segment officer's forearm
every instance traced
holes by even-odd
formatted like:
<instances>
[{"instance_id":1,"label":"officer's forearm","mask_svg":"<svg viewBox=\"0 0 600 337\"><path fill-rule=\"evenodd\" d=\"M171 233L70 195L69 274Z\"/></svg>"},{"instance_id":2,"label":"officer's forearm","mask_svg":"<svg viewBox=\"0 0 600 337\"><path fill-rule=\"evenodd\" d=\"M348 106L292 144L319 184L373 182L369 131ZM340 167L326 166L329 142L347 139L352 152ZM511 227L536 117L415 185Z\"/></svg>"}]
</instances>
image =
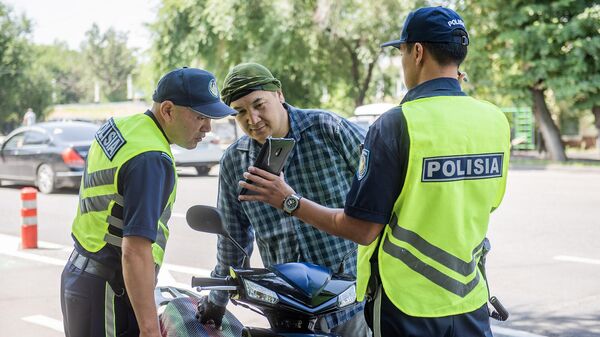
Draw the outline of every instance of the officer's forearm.
<instances>
[{"instance_id":1,"label":"officer's forearm","mask_svg":"<svg viewBox=\"0 0 600 337\"><path fill-rule=\"evenodd\" d=\"M343 209L333 209L322 206L310 200L305 198L301 199L299 208L293 214L304 222L311 224L315 227L328 233L334 235L348 239L362 245L367 245L374 241L382 230L384 225L357 219L346 215Z\"/></svg>"},{"instance_id":2,"label":"officer's forearm","mask_svg":"<svg viewBox=\"0 0 600 337\"><path fill-rule=\"evenodd\" d=\"M154 299L155 275L155 269L152 254L151 242L147 239L141 237L132 236L123 238L122 253L122 260L123 274L127 292L135 313L137 319L141 334L151 336L159 336L159 328L157 316L157 311Z\"/></svg>"}]
</instances>

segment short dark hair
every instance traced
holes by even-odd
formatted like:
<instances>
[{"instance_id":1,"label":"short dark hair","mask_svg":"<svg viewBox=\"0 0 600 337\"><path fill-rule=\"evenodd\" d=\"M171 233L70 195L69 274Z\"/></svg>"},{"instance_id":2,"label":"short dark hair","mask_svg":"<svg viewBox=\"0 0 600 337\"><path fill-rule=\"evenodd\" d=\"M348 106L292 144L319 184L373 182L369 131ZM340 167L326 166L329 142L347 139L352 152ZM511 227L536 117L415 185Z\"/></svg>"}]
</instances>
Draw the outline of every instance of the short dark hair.
<instances>
[{"instance_id":1,"label":"short dark hair","mask_svg":"<svg viewBox=\"0 0 600 337\"><path fill-rule=\"evenodd\" d=\"M423 46L433 57L440 65L444 66L452 64L459 66L465 59L467 55L467 46L461 44L455 43L434 43L420 42ZM407 43L406 46L408 53L412 50L416 42L411 43Z\"/></svg>"}]
</instances>

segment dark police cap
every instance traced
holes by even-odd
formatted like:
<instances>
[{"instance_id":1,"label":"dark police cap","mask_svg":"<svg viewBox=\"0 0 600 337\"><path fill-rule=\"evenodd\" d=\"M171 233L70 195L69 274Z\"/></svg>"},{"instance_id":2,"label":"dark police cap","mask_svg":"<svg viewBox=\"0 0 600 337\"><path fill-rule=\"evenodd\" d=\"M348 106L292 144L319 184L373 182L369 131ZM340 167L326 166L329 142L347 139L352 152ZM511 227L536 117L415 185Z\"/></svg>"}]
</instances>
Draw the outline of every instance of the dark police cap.
<instances>
[{"instance_id":1,"label":"dark police cap","mask_svg":"<svg viewBox=\"0 0 600 337\"><path fill-rule=\"evenodd\" d=\"M460 16L452 9L441 7L426 7L420 8L410 13L405 20L400 39L386 42L381 45L381 47L393 46L397 47L402 44L407 43L421 42L436 43L455 43L467 46L469 43L469 39L464 22Z\"/></svg>"},{"instance_id":2,"label":"dark police cap","mask_svg":"<svg viewBox=\"0 0 600 337\"><path fill-rule=\"evenodd\" d=\"M216 80L213 74L204 70L184 67L172 71L168 73L161 78L153 95L153 101L161 103L167 100L171 101L175 105L188 107L203 116L214 119L221 118L237 113L220 100Z\"/></svg>"}]
</instances>

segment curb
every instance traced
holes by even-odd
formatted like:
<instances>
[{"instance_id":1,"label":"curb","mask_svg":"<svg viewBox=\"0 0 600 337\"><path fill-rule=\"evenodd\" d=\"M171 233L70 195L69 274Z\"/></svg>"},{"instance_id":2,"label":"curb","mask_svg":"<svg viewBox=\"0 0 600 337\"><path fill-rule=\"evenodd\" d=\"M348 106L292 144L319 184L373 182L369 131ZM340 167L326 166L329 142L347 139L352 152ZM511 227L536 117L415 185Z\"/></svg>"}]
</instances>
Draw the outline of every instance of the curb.
<instances>
[{"instance_id":1,"label":"curb","mask_svg":"<svg viewBox=\"0 0 600 337\"><path fill-rule=\"evenodd\" d=\"M509 164L509 170L538 170L559 171L563 171L585 173L593 173L600 174L600 166L597 167L593 166L581 166L571 165L549 164L545 165L541 164Z\"/></svg>"}]
</instances>

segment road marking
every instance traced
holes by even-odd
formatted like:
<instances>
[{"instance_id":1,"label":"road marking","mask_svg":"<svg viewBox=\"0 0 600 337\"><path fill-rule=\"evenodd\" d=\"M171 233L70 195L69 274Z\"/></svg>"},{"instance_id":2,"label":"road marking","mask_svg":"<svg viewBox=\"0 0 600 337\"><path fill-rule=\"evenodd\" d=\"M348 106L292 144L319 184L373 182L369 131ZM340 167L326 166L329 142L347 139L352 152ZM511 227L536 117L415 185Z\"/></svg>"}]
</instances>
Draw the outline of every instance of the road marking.
<instances>
[{"instance_id":1,"label":"road marking","mask_svg":"<svg viewBox=\"0 0 600 337\"><path fill-rule=\"evenodd\" d=\"M63 266L66 264L67 259L52 258L32 253L19 249L20 238L13 236L2 234L0 234L0 254L39 262L49 264ZM180 265L164 263L161 270L178 272L201 277L206 277L210 276L211 271L207 269L198 268ZM45 242L44 243L40 242L40 248L45 248L52 247L53 250L59 249L70 253L74 248L53 243Z\"/></svg>"},{"instance_id":2,"label":"road marking","mask_svg":"<svg viewBox=\"0 0 600 337\"><path fill-rule=\"evenodd\" d=\"M54 258L28 253L16 251L8 251L0 248L0 254L29 260L48 264L62 266L66 265L66 259L60 259Z\"/></svg>"},{"instance_id":3,"label":"road marking","mask_svg":"<svg viewBox=\"0 0 600 337\"><path fill-rule=\"evenodd\" d=\"M180 265L168 264L164 264L163 267L169 270L192 275L202 277L209 277L211 272L210 270L206 269L197 268Z\"/></svg>"},{"instance_id":4,"label":"road marking","mask_svg":"<svg viewBox=\"0 0 600 337\"><path fill-rule=\"evenodd\" d=\"M0 234L0 254L24 259L54 265L64 266L66 261L61 259L55 258L29 253L23 250L19 249L20 238L15 236ZM63 249L61 245L45 242L40 241L38 244L41 248L46 248L55 250L58 249Z\"/></svg>"},{"instance_id":5,"label":"road marking","mask_svg":"<svg viewBox=\"0 0 600 337\"><path fill-rule=\"evenodd\" d=\"M584 258L580 257L568 256L559 255L561 256L555 256L554 259L557 260L561 261L574 262L590 264L595 264L600 265L600 260L594 259Z\"/></svg>"},{"instance_id":6,"label":"road marking","mask_svg":"<svg viewBox=\"0 0 600 337\"><path fill-rule=\"evenodd\" d=\"M179 213L172 213L172 215L170 216L174 217L185 218L186 216L185 214Z\"/></svg>"},{"instance_id":7,"label":"road marking","mask_svg":"<svg viewBox=\"0 0 600 337\"><path fill-rule=\"evenodd\" d=\"M10 250L19 250L21 238L17 236L8 235L4 234L0 234L0 243L1 247ZM69 252L72 251L72 247L68 247L63 245L45 241L38 241L38 249L57 250L61 250Z\"/></svg>"},{"instance_id":8,"label":"road marking","mask_svg":"<svg viewBox=\"0 0 600 337\"><path fill-rule=\"evenodd\" d=\"M511 329L492 325L492 330L494 334L501 334L505 336L514 337L547 337L540 335L531 333L523 331Z\"/></svg>"},{"instance_id":9,"label":"road marking","mask_svg":"<svg viewBox=\"0 0 600 337\"><path fill-rule=\"evenodd\" d=\"M59 332L64 333L63 321L58 320L42 315L34 315L32 316L23 317L22 320L31 323L52 329Z\"/></svg>"}]
</instances>

